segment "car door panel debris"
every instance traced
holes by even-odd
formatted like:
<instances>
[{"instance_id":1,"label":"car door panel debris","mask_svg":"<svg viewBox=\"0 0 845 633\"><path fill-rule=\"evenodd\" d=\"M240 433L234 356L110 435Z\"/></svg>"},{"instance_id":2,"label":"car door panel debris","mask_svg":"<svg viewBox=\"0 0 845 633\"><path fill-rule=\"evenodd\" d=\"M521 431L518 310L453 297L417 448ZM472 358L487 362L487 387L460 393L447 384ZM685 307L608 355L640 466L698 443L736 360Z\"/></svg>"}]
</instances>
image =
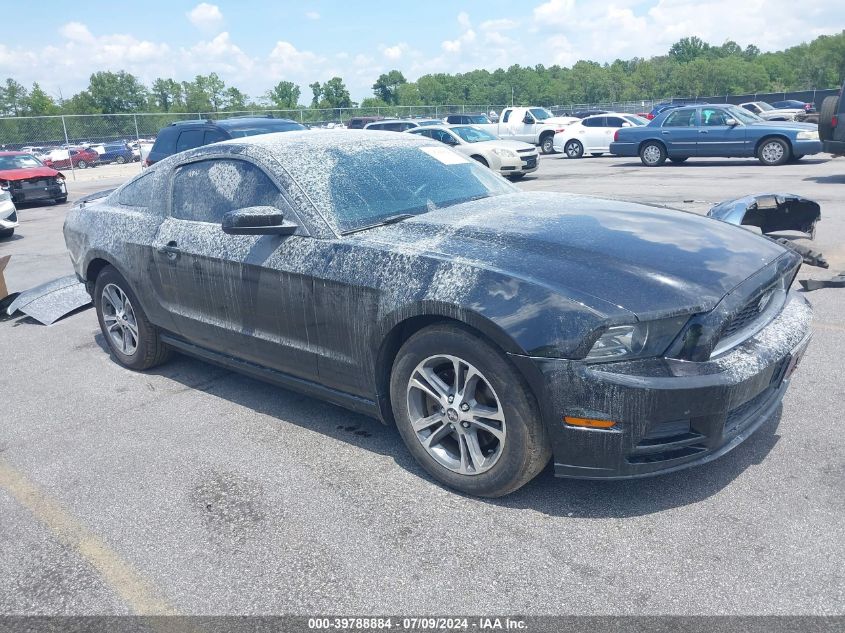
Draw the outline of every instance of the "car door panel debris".
<instances>
[{"instance_id":1,"label":"car door panel debris","mask_svg":"<svg viewBox=\"0 0 845 633\"><path fill-rule=\"evenodd\" d=\"M786 238L778 238L776 241L786 247L802 256L804 263L822 268L828 268L829 264L824 258L821 252L813 250L807 246L795 243Z\"/></svg>"},{"instance_id":2,"label":"car door panel debris","mask_svg":"<svg viewBox=\"0 0 845 633\"><path fill-rule=\"evenodd\" d=\"M45 325L50 325L59 319L80 308L91 304L92 300L85 287L73 274L46 283L21 293L17 297L7 309L7 313L10 317L19 311L31 317Z\"/></svg>"},{"instance_id":3,"label":"car door panel debris","mask_svg":"<svg viewBox=\"0 0 845 633\"><path fill-rule=\"evenodd\" d=\"M781 193L769 193L748 196L719 203L710 209L707 216L733 224L759 227L764 234L780 231L798 231L806 234L810 239L814 238L816 224L821 218L820 205L812 200L793 194Z\"/></svg>"},{"instance_id":4,"label":"car door panel debris","mask_svg":"<svg viewBox=\"0 0 845 633\"><path fill-rule=\"evenodd\" d=\"M810 280L800 280L799 283L805 291L811 291L823 288L841 288L845 287L845 273L841 273L828 279L822 280L808 279Z\"/></svg>"}]
</instances>

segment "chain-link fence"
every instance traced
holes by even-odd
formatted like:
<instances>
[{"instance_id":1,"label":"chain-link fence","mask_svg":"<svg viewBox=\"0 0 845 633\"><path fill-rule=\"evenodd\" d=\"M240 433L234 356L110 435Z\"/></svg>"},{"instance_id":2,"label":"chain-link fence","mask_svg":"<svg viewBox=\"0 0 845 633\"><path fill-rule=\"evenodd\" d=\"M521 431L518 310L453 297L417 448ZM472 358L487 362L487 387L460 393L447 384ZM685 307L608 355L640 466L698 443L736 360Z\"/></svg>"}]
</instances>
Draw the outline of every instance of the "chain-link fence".
<instances>
[{"instance_id":1,"label":"chain-link fence","mask_svg":"<svg viewBox=\"0 0 845 633\"><path fill-rule=\"evenodd\" d=\"M87 147L98 153L97 163L140 161L154 141L159 130L175 121L197 119L217 119L237 116L266 115L293 120L312 127L327 127L344 126L355 116L379 116L389 118L443 118L449 114L466 113L496 113L508 106L500 104L475 104L471 105L391 106L366 108L304 109L266 109L229 112L105 114L0 118L0 150L26 150L41 156L59 155L63 168L76 169L79 164L70 154L71 148ZM732 103L736 104L748 101L776 101L793 99L816 104L817 109L825 97L839 92L832 89L774 93L689 97L686 101ZM681 98L553 105L548 108L555 115L566 115L595 109L633 113L650 111L657 102L681 100Z\"/></svg>"}]
</instances>

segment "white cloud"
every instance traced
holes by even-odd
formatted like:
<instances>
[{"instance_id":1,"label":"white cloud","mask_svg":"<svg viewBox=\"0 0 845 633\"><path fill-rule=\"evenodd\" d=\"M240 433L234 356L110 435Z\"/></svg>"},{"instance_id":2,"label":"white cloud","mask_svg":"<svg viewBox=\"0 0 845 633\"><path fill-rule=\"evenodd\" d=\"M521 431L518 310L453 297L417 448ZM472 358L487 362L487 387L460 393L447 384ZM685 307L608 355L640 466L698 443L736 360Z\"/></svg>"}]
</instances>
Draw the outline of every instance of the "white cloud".
<instances>
[{"instance_id":1,"label":"white cloud","mask_svg":"<svg viewBox=\"0 0 845 633\"><path fill-rule=\"evenodd\" d=\"M221 29L224 21L222 13L217 5L202 2L194 7L191 11L187 12L186 15L191 23L199 29L205 32L216 32Z\"/></svg>"},{"instance_id":2,"label":"white cloud","mask_svg":"<svg viewBox=\"0 0 845 633\"><path fill-rule=\"evenodd\" d=\"M79 22L74 21L63 25L59 30L60 34L68 40L79 42L90 42L94 40L93 36L87 26Z\"/></svg>"},{"instance_id":3,"label":"white cloud","mask_svg":"<svg viewBox=\"0 0 845 633\"><path fill-rule=\"evenodd\" d=\"M320 13L316 11L308 11L305 13L305 17L310 20L319 20L321 17Z\"/></svg>"},{"instance_id":4,"label":"white cloud","mask_svg":"<svg viewBox=\"0 0 845 633\"><path fill-rule=\"evenodd\" d=\"M394 45L396 46L384 47L382 49L382 53L384 57L392 61L396 61L401 59L405 53L409 50L409 46L405 42Z\"/></svg>"},{"instance_id":5,"label":"white cloud","mask_svg":"<svg viewBox=\"0 0 845 633\"><path fill-rule=\"evenodd\" d=\"M550 0L536 7L533 12L534 18L536 22L555 26L568 26L576 5L575 0Z\"/></svg>"},{"instance_id":6,"label":"white cloud","mask_svg":"<svg viewBox=\"0 0 845 633\"><path fill-rule=\"evenodd\" d=\"M285 41L278 41L269 55L269 59L272 73L279 75L303 73L325 62L324 58L310 51L300 51L292 43Z\"/></svg>"}]
</instances>

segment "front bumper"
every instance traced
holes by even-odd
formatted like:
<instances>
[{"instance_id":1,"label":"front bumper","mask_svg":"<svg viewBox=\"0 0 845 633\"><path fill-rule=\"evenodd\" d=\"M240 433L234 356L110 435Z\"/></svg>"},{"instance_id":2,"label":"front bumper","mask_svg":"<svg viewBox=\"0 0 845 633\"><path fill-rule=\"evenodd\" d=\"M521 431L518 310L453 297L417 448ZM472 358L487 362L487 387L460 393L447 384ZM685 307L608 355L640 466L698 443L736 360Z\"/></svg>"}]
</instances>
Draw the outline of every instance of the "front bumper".
<instances>
[{"instance_id":1,"label":"front bumper","mask_svg":"<svg viewBox=\"0 0 845 633\"><path fill-rule=\"evenodd\" d=\"M530 362L541 372L541 407L554 448L555 472L558 476L584 478L629 478L663 473L707 462L733 449L756 430L776 410L788 385L788 378L806 348L810 337L809 322L813 311L803 297L793 292L779 315L758 334L716 359L700 362L665 359L647 359L617 363L591 364L575 361L514 356L516 364ZM612 429L594 429L565 425L563 416L598 418L616 421Z\"/></svg>"},{"instance_id":2,"label":"front bumper","mask_svg":"<svg viewBox=\"0 0 845 633\"><path fill-rule=\"evenodd\" d=\"M526 174L536 171L539 165L539 153L533 153L531 154L521 154L517 157L511 158L500 158L501 162L498 170L501 175L505 176L517 174Z\"/></svg>"},{"instance_id":3,"label":"front bumper","mask_svg":"<svg viewBox=\"0 0 845 633\"><path fill-rule=\"evenodd\" d=\"M45 179L37 182L22 182L16 187L11 188L10 191L13 203L17 204L47 200L53 200L67 195L66 185L63 181L52 183Z\"/></svg>"},{"instance_id":4,"label":"front bumper","mask_svg":"<svg viewBox=\"0 0 845 633\"><path fill-rule=\"evenodd\" d=\"M13 203L7 200L0 202L0 229L4 230L16 228L19 225L16 210Z\"/></svg>"},{"instance_id":5,"label":"front bumper","mask_svg":"<svg viewBox=\"0 0 845 633\"><path fill-rule=\"evenodd\" d=\"M807 155L816 154L822 152L822 142L819 140L796 140L792 142L793 154L798 155Z\"/></svg>"}]
</instances>

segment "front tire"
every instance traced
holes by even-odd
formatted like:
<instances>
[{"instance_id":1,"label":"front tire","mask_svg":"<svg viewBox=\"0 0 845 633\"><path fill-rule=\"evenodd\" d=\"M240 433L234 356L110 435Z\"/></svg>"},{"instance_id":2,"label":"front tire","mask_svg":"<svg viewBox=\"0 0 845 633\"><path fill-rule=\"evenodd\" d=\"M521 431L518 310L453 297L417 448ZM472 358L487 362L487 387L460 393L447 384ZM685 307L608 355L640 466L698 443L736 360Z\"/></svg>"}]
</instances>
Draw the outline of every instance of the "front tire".
<instances>
[{"instance_id":1,"label":"front tire","mask_svg":"<svg viewBox=\"0 0 845 633\"><path fill-rule=\"evenodd\" d=\"M105 266L97 278L94 293L95 308L102 333L114 357L121 365L134 370L145 370L165 362L170 354L170 349L161 341L158 329L149 322L134 292L124 278L111 266Z\"/></svg>"},{"instance_id":2,"label":"front tire","mask_svg":"<svg viewBox=\"0 0 845 633\"><path fill-rule=\"evenodd\" d=\"M518 489L537 475L548 461L551 453L549 440L533 397L524 381L501 352L464 327L450 324L438 324L419 331L406 341L399 350L391 374L391 404L398 429L407 447L418 463L433 477L445 485L468 494L489 497L498 497Z\"/></svg>"},{"instance_id":3,"label":"front tire","mask_svg":"<svg viewBox=\"0 0 845 633\"><path fill-rule=\"evenodd\" d=\"M595 157L599 157L603 156L603 153L601 152L597 152L599 153L591 153L591 156Z\"/></svg>"},{"instance_id":4,"label":"front tire","mask_svg":"<svg viewBox=\"0 0 845 633\"><path fill-rule=\"evenodd\" d=\"M768 166L775 166L784 164L788 161L792 153L791 148L785 140L778 138L771 138L763 140L758 149L758 158L761 163Z\"/></svg>"},{"instance_id":5,"label":"front tire","mask_svg":"<svg viewBox=\"0 0 845 633\"><path fill-rule=\"evenodd\" d=\"M88 165L86 161L84 160L80 160L77 164L77 168L82 169L88 168L87 167Z\"/></svg>"},{"instance_id":6,"label":"front tire","mask_svg":"<svg viewBox=\"0 0 845 633\"><path fill-rule=\"evenodd\" d=\"M564 152L567 158L572 159L577 159L582 157L584 152L584 148L581 142L574 139L567 142L564 146Z\"/></svg>"},{"instance_id":7,"label":"front tire","mask_svg":"<svg viewBox=\"0 0 845 633\"><path fill-rule=\"evenodd\" d=\"M651 141L643 145L640 150L640 157L643 164L648 167L656 167L664 164L667 158L667 153L665 148L661 143Z\"/></svg>"},{"instance_id":8,"label":"front tire","mask_svg":"<svg viewBox=\"0 0 845 633\"><path fill-rule=\"evenodd\" d=\"M67 202L67 196L65 195L66 196L61 196L54 199L55 204L62 204L66 202Z\"/></svg>"},{"instance_id":9,"label":"front tire","mask_svg":"<svg viewBox=\"0 0 845 633\"><path fill-rule=\"evenodd\" d=\"M505 177L512 182L516 182L521 180L525 177L526 173L519 173L515 174L511 174Z\"/></svg>"},{"instance_id":10,"label":"front tire","mask_svg":"<svg viewBox=\"0 0 845 633\"><path fill-rule=\"evenodd\" d=\"M14 228L11 228L7 229L0 229L0 239L4 238L8 238L13 236L15 230Z\"/></svg>"},{"instance_id":11,"label":"front tire","mask_svg":"<svg viewBox=\"0 0 845 633\"><path fill-rule=\"evenodd\" d=\"M126 159L122 156L118 156L115 161L118 164L124 164L126 161Z\"/></svg>"}]
</instances>

